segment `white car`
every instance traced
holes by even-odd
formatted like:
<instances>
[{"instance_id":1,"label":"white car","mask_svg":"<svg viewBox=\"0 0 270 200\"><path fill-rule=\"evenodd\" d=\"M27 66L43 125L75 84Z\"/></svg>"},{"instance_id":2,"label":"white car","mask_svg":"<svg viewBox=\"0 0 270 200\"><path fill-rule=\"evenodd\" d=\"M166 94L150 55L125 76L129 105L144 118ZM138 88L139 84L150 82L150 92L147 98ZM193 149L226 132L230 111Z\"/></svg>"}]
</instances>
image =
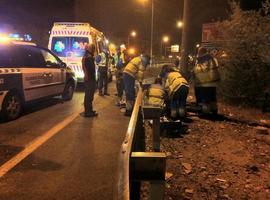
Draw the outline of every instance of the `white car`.
<instances>
[{"instance_id":1,"label":"white car","mask_svg":"<svg viewBox=\"0 0 270 200\"><path fill-rule=\"evenodd\" d=\"M62 95L64 100L71 100L73 96L73 93L76 87L76 80L74 72L65 65L59 58L46 48L39 47L32 43L18 42L11 42L0 44L0 111L5 120L14 120L20 116L23 106L27 103L50 96Z\"/></svg>"}]
</instances>

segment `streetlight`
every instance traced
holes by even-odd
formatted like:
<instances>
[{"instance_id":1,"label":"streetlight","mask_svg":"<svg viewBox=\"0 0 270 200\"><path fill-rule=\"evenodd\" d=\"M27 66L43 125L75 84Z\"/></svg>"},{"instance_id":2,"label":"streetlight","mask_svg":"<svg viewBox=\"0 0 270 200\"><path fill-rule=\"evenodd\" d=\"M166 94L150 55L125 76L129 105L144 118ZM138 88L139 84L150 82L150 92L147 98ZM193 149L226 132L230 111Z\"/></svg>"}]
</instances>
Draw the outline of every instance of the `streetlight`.
<instances>
[{"instance_id":1,"label":"streetlight","mask_svg":"<svg viewBox=\"0 0 270 200\"><path fill-rule=\"evenodd\" d=\"M178 21L177 24L177 28L182 28L183 26L183 22L182 21Z\"/></svg>"},{"instance_id":2,"label":"streetlight","mask_svg":"<svg viewBox=\"0 0 270 200\"><path fill-rule=\"evenodd\" d=\"M151 59L150 64L151 65L152 65L153 57L153 42L154 26L154 0L151 0L151 41L150 54ZM144 3L150 1L150 0L138 0L142 3Z\"/></svg>"},{"instance_id":3,"label":"streetlight","mask_svg":"<svg viewBox=\"0 0 270 200\"><path fill-rule=\"evenodd\" d=\"M169 36L166 35L162 37L161 44L161 56L163 53L163 42L165 44L169 42L170 39ZM165 48L165 57L166 55L166 47L164 44Z\"/></svg>"},{"instance_id":4,"label":"streetlight","mask_svg":"<svg viewBox=\"0 0 270 200\"><path fill-rule=\"evenodd\" d=\"M130 36L134 38L137 36L137 32L135 31L134 31L130 32L130 34L128 36L128 48L130 45Z\"/></svg>"},{"instance_id":5,"label":"streetlight","mask_svg":"<svg viewBox=\"0 0 270 200\"><path fill-rule=\"evenodd\" d=\"M169 42L170 38L168 36L164 36L162 40L163 40L164 44L165 43Z\"/></svg>"}]
</instances>

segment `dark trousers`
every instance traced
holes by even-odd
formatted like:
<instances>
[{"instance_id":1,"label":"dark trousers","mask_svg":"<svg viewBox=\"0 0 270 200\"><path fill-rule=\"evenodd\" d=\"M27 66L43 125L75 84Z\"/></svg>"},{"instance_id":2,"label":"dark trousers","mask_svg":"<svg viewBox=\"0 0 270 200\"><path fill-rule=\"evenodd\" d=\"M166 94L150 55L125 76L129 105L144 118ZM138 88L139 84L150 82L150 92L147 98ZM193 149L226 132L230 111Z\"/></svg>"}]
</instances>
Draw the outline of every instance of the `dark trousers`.
<instances>
[{"instance_id":1,"label":"dark trousers","mask_svg":"<svg viewBox=\"0 0 270 200\"><path fill-rule=\"evenodd\" d=\"M135 101L135 81L134 77L130 76L129 74L123 73L124 86L126 95L126 99L130 101Z\"/></svg>"},{"instance_id":2,"label":"dark trousers","mask_svg":"<svg viewBox=\"0 0 270 200\"><path fill-rule=\"evenodd\" d=\"M92 112L93 111L93 107L92 103L94 98L94 95L96 87L96 82L94 81L85 81L85 92L84 103L85 113L88 114Z\"/></svg>"},{"instance_id":3,"label":"dark trousers","mask_svg":"<svg viewBox=\"0 0 270 200\"><path fill-rule=\"evenodd\" d=\"M186 102L189 91L189 87L188 87L184 85L180 87L174 94L171 100L171 107L173 108L184 107L186 106Z\"/></svg>"},{"instance_id":4,"label":"dark trousers","mask_svg":"<svg viewBox=\"0 0 270 200\"><path fill-rule=\"evenodd\" d=\"M106 67L99 67L98 73L99 73L98 81L98 85L99 93L103 93L103 89L104 90L104 94L108 93L107 92L108 82L108 74L107 76L108 68Z\"/></svg>"},{"instance_id":5,"label":"dark trousers","mask_svg":"<svg viewBox=\"0 0 270 200\"><path fill-rule=\"evenodd\" d=\"M121 98L123 97L124 85L123 74L122 70L117 70L116 73L116 81L117 95L120 99Z\"/></svg>"},{"instance_id":6,"label":"dark trousers","mask_svg":"<svg viewBox=\"0 0 270 200\"><path fill-rule=\"evenodd\" d=\"M217 102L216 93L216 87L195 87L195 95L197 104L206 104L213 103Z\"/></svg>"}]
</instances>

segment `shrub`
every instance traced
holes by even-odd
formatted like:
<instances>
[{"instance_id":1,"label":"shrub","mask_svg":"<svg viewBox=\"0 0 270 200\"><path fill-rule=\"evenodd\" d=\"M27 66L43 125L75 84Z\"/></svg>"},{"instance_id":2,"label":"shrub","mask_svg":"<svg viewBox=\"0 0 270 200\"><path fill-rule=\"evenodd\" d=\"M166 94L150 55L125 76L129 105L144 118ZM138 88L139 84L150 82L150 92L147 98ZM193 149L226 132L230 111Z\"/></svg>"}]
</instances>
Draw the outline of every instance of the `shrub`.
<instances>
[{"instance_id":1,"label":"shrub","mask_svg":"<svg viewBox=\"0 0 270 200\"><path fill-rule=\"evenodd\" d=\"M228 99L233 100L240 99L248 103L255 104L257 99L261 98L266 90L270 87L270 53L269 49L270 45L270 18L268 14L269 2L268 0L264 6L264 10L259 11L242 11L237 4L233 4L232 8L233 12L229 20L224 21L219 24L219 26L224 35L225 41L220 44L223 50L226 52L227 56L223 61L221 65L221 77L220 92ZM265 11L266 14L262 13Z\"/></svg>"}]
</instances>

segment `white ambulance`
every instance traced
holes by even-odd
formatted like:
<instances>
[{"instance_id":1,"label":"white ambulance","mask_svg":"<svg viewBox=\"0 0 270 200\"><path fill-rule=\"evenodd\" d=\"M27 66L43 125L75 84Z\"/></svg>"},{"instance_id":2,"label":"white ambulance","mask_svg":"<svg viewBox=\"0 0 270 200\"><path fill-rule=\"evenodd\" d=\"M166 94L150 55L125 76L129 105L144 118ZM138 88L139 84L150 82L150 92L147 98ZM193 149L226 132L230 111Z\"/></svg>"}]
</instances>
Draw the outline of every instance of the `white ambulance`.
<instances>
[{"instance_id":1,"label":"white ambulance","mask_svg":"<svg viewBox=\"0 0 270 200\"><path fill-rule=\"evenodd\" d=\"M82 68L82 58L84 54L84 49L86 44L91 43L95 44L96 48L96 54L99 54L107 44L106 43L106 39L103 33L90 26L89 23L63 22L55 22L50 34L49 43L49 49L54 53L74 71L78 82L83 82L84 74Z\"/></svg>"}]
</instances>

